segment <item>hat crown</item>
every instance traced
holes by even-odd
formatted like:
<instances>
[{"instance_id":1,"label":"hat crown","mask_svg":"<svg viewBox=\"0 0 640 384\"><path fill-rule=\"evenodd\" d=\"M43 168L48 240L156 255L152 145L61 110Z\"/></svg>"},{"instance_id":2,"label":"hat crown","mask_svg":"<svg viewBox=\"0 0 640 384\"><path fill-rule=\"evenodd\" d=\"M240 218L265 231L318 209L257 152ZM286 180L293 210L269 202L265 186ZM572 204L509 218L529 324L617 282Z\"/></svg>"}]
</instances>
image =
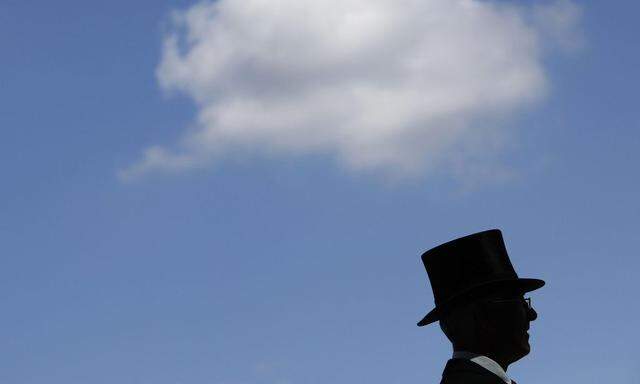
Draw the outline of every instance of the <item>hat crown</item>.
<instances>
[{"instance_id":1,"label":"hat crown","mask_svg":"<svg viewBox=\"0 0 640 384\"><path fill-rule=\"evenodd\" d=\"M459 238L440 245L423 253L421 257L430 281L436 306L441 304L479 285L497 280L518 278L509 258L504 242L501 231L497 229L492 229Z\"/></svg>"}]
</instances>

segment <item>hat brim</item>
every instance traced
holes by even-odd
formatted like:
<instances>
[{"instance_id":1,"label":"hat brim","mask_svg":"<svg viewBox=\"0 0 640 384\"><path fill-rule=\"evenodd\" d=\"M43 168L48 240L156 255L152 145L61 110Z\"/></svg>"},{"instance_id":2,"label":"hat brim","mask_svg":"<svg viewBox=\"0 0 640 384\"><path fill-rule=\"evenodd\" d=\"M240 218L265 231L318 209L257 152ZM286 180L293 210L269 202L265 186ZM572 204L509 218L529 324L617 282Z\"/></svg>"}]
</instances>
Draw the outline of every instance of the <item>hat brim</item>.
<instances>
[{"instance_id":1,"label":"hat brim","mask_svg":"<svg viewBox=\"0 0 640 384\"><path fill-rule=\"evenodd\" d=\"M540 288L546 284L542 279L528 278L510 278L490 281L474 286L442 303L437 306L426 315L416 324L419 326L424 326L439 320L453 308L462 304L468 303L486 296L497 291L508 289L515 289L523 293L532 291Z\"/></svg>"}]
</instances>

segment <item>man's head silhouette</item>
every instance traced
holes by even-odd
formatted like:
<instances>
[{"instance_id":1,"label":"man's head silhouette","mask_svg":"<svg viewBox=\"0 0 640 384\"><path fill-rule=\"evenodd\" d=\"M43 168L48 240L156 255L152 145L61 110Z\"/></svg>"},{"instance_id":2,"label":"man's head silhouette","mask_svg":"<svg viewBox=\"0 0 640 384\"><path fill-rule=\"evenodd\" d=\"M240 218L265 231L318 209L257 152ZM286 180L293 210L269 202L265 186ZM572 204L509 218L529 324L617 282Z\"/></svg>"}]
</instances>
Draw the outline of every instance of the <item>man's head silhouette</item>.
<instances>
[{"instance_id":1,"label":"man's head silhouette","mask_svg":"<svg viewBox=\"0 0 640 384\"><path fill-rule=\"evenodd\" d=\"M440 319L440 327L452 344L454 351L469 351L492 358L505 370L512 363L527 355L530 350L528 329L531 321L537 319L537 312L528 303L519 291L506 291L493 293L482 299L454 309L447 315Z\"/></svg>"},{"instance_id":2,"label":"man's head silhouette","mask_svg":"<svg viewBox=\"0 0 640 384\"><path fill-rule=\"evenodd\" d=\"M439 321L442 330L453 345L454 353L453 359L449 361L443 375L443 383L466 383L503 382L508 384L512 382L506 375L507 367L530 352L528 329L531 321L537 319L537 312L532 308L530 299L524 297L524 293L542 287L545 281L537 279L519 278L510 262L500 230L489 230L460 238L443 244L424 253L422 259L430 279L436 306L417 324L421 326Z\"/></svg>"}]
</instances>

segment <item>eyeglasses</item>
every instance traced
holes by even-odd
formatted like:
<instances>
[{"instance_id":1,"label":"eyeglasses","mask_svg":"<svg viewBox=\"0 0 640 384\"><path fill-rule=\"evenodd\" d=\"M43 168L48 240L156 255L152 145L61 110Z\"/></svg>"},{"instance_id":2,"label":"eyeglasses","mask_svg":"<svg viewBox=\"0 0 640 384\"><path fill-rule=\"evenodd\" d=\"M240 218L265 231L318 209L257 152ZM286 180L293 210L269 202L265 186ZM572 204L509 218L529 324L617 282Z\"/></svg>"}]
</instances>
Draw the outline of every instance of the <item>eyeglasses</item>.
<instances>
[{"instance_id":1,"label":"eyeglasses","mask_svg":"<svg viewBox=\"0 0 640 384\"><path fill-rule=\"evenodd\" d=\"M488 302L493 303L507 303L522 302L529 310L533 309L532 304L531 298L530 297L526 297L527 298L502 299L493 299L488 301Z\"/></svg>"}]
</instances>

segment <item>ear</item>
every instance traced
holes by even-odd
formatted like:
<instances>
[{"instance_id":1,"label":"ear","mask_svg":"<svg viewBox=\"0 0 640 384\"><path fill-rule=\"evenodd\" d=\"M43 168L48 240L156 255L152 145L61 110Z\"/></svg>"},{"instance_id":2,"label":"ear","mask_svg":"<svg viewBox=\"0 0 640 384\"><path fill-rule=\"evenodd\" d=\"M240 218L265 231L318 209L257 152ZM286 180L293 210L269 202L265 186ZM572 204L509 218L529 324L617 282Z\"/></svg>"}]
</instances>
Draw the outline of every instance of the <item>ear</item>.
<instances>
[{"instance_id":1,"label":"ear","mask_svg":"<svg viewBox=\"0 0 640 384\"><path fill-rule=\"evenodd\" d=\"M492 312L490 307L479 302L474 309L474 313L475 323L478 331L480 335L486 335L490 337L498 333L498 325L495 321L495 313Z\"/></svg>"}]
</instances>

